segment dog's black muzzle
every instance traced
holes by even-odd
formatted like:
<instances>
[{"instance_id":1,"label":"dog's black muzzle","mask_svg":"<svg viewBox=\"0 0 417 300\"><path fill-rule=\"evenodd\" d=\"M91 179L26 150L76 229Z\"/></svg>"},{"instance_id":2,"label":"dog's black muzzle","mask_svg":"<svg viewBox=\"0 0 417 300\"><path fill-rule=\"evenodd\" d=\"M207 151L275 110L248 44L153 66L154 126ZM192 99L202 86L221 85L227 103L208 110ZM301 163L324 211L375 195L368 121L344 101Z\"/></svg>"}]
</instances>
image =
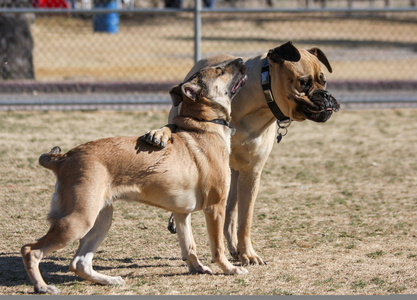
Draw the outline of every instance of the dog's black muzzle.
<instances>
[{"instance_id":1,"label":"dog's black muzzle","mask_svg":"<svg viewBox=\"0 0 417 300\"><path fill-rule=\"evenodd\" d=\"M326 90L316 90L309 95L309 100L311 101L312 105L308 103L304 103L299 106L299 110L309 119L316 122L326 122L330 118L333 113L339 110L340 106L336 99L331 95L331 93Z\"/></svg>"}]
</instances>

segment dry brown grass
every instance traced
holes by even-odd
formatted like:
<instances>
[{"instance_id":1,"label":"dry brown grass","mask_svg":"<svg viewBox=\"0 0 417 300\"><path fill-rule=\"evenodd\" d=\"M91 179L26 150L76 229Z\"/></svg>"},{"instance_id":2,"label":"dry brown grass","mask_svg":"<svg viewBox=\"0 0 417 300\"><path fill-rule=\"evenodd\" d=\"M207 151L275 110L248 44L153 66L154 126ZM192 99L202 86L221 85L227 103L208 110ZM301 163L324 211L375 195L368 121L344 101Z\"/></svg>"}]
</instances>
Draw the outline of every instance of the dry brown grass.
<instances>
[{"instance_id":1,"label":"dry brown grass","mask_svg":"<svg viewBox=\"0 0 417 300\"><path fill-rule=\"evenodd\" d=\"M53 254L40 264L46 281L59 287L63 294L234 294L244 295L263 294L269 295L282 294L368 294L417 293L416 273L417 263L417 164L415 159L417 123L417 109L393 110L341 111L325 124L317 124L310 122L294 123L281 143L275 146L264 170L261 188L255 208L253 231L254 247L269 265L249 267L249 274L244 276L206 275L189 275L181 258L176 236L166 230L168 212L135 203L116 202L113 226L94 259L95 269L110 275L121 275L128 283L122 287L110 287L97 285L81 280L68 271L69 263L76 250L76 244ZM19 250L22 245L42 236L48 227L45 217L48 211L54 183L53 173L37 165L38 156L58 144L65 151L78 144L97 138L120 135L137 135L166 124L167 112L0 112L0 191L2 196L0 211L0 294L31 294L33 289L25 272ZM193 215L193 226L200 256L204 263L211 265L205 224L201 212ZM212 266L215 272L220 272L216 266Z\"/></svg>"}]
</instances>

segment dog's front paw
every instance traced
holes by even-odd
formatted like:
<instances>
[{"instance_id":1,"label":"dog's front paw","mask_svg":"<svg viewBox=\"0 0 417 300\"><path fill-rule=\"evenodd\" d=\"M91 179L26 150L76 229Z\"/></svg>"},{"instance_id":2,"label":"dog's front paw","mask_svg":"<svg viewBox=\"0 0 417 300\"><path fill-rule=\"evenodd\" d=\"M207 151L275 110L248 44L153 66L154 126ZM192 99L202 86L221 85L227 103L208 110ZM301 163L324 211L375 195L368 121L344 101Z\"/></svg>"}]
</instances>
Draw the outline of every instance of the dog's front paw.
<instances>
[{"instance_id":1,"label":"dog's front paw","mask_svg":"<svg viewBox=\"0 0 417 300\"><path fill-rule=\"evenodd\" d=\"M34 291L35 293L40 294L45 294L58 295L60 294L60 290L54 286L50 285L46 285L44 286L35 286Z\"/></svg>"},{"instance_id":2,"label":"dog's front paw","mask_svg":"<svg viewBox=\"0 0 417 300\"><path fill-rule=\"evenodd\" d=\"M240 275L247 274L248 272L248 270L242 267L236 267L232 269L231 269L229 273L227 274L230 275Z\"/></svg>"},{"instance_id":3,"label":"dog's front paw","mask_svg":"<svg viewBox=\"0 0 417 300\"><path fill-rule=\"evenodd\" d=\"M146 142L150 144L161 148L165 148L168 144L168 142L172 140L172 131L175 130L175 125L170 124L156 130L152 130L145 135L144 138Z\"/></svg>"}]
</instances>

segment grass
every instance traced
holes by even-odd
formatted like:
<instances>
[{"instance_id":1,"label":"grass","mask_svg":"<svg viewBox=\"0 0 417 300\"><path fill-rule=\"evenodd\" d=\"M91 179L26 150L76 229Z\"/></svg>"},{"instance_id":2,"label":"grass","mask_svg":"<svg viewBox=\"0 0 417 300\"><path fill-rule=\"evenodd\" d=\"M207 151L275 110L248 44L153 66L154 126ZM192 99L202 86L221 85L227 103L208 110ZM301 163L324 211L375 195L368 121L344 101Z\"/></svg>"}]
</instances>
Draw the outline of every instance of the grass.
<instances>
[{"instance_id":1,"label":"grass","mask_svg":"<svg viewBox=\"0 0 417 300\"><path fill-rule=\"evenodd\" d=\"M193 228L201 261L213 268L215 275L188 275L186 265L181 259L177 238L166 230L169 213L156 208L133 203L116 202L113 225L108 235L95 256L94 267L105 274L122 276L127 284L122 287L110 287L93 284L80 279L69 272L69 264L78 245L72 245L44 259L40 267L45 280L61 289L63 294L82 295L135 294L252 295L357 295L417 294L415 275L417 264L417 164L415 158L417 123L417 109L387 110L340 111L326 124L317 124L310 122L292 123L288 134L279 145L275 145L264 171L253 220L252 237L254 248L269 263L265 266L250 266L248 276L224 276L211 262L204 218L200 212L193 215ZM0 294L27 294L33 291L20 257L20 246L41 237L48 229L46 218L54 185L54 175L37 164L38 157L57 144L65 151L78 144L98 138L122 135L139 135L166 124L167 111L143 112L112 112L87 111L83 112L0 112L0 119L0 242Z\"/></svg>"}]
</instances>

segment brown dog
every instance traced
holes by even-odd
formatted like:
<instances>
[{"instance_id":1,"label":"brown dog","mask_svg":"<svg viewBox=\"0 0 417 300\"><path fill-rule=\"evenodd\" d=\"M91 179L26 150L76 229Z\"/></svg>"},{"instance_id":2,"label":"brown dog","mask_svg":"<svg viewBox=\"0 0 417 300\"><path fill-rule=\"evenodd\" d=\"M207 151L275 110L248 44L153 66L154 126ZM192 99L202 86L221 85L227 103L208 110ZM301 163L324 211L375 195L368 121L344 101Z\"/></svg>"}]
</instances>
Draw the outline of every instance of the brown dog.
<instances>
[{"instance_id":1,"label":"brown dog","mask_svg":"<svg viewBox=\"0 0 417 300\"><path fill-rule=\"evenodd\" d=\"M326 78L321 63L332 73L332 69L325 55L320 49L298 50L289 42L273 49L266 54L244 59L248 72L248 82L236 96L232 104L232 126L236 128L236 134L232 136L230 162L232 170L231 188L227 206L225 232L229 251L235 259L240 259L244 265L251 264L263 264L263 260L257 255L252 246L250 234L254 206L259 187L261 174L265 163L272 149L277 132L277 119L281 130L285 131L291 120L302 121L307 119L317 122L326 122L334 112L339 110L339 105L335 98L326 90ZM150 132L148 142L163 147L171 137L171 127L167 126ZM218 64L234 57L227 55L219 55L198 61L186 78L201 68ZM169 119L170 124L178 112L178 107L173 107L170 112ZM282 135L278 134L278 139L282 139Z\"/></svg>"},{"instance_id":2,"label":"brown dog","mask_svg":"<svg viewBox=\"0 0 417 300\"><path fill-rule=\"evenodd\" d=\"M229 161L231 128L229 128L231 103L233 97L246 80L246 69L242 59L233 59L214 67L203 68L184 83L173 88L170 93L175 106L182 104L180 115L173 120L178 129L174 135L175 142L160 150L156 149L143 141L143 137L119 137L97 140L76 147L65 154L61 154L58 146L49 153L42 155L39 160L41 165L54 171L57 181L49 215L51 226L47 234L35 243L24 245L21 250L26 269L34 285L35 292L57 294L60 290L45 283L38 268L40 260L55 250L61 249L76 240L80 240L80 244L75 256L70 265L70 269L82 278L102 284L124 284L123 278L104 275L92 270L92 259L95 251L105 237L111 225L113 208L112 203L117 199L136 201L174 212L182 255L192 273L213 273L198 260L191 230L190 215L193 211L204 210L211 246L212 258L226 274L244 274L248 271L241 267L235 267L227 259L224 252L223 232L226 204L230 183Z\"/></svg>"}]
</instances>

